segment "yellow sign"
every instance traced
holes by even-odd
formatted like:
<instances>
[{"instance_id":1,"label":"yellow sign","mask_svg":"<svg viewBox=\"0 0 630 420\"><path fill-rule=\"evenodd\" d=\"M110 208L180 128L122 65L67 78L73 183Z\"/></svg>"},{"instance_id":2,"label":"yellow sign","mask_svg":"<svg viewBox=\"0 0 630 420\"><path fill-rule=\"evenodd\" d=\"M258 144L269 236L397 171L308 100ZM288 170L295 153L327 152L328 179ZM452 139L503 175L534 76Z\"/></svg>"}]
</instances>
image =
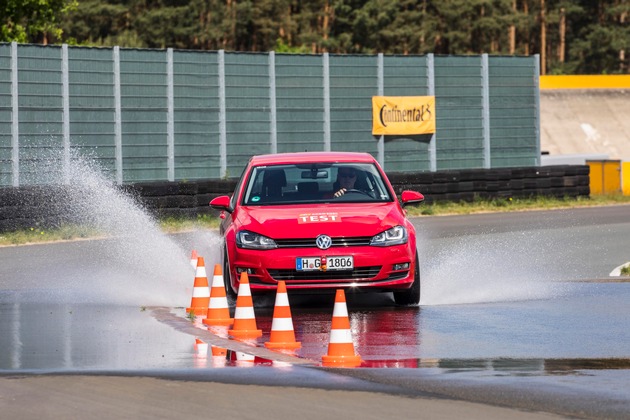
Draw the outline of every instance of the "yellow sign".
<instances>
[{"instance_id":1,"label":"yellow sign","mask_svg":"<svg viewBox=\"0 0 630 420\"><path fill-rule=\"evenodd\" d=\"M372 96L373 116L373 122L372 135L413 135L434 133L436 129L435 120L435 96L418 96L398 97Z\"/></svg>"}]
</instances>

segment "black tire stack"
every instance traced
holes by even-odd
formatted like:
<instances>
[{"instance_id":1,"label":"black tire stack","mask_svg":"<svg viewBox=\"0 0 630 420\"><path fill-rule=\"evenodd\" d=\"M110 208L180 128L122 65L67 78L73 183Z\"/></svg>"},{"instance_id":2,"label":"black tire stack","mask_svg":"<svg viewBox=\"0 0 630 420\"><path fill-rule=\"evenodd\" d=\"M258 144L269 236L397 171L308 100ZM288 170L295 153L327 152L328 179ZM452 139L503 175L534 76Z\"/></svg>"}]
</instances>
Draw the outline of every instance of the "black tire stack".
<instances>
[{"instance_id":1,"label":"black tire stack","mask_svg":"<svg viewBox=\"0 0 630 420\"><path fill-rule=\"evenodd\" d=\"M434 172L402 173L389 173L388 175L398 195L404 190L415 190L424 194L428 203L442 201L472 201L476 199L510 198L545 196L561 198L570 197L589 196L589 165L560 165L556 166L453 170ZM122 191L134 197L141 206L159 217L193 217L206 214L217 215L216 211L209 207L209 202L217 196L232 194L238 180L200 180L196 181L136 183L120 187ZM72 205L76 189L71 193L64 186L33 186L16 188L0 188L0 232L33 227L54 227L66 223L82 223L73 218Z\"/></svg>"},{"instance_id":2,"label":"black tire stack","mask_svg":"<svg viewBox=\"0 0 630 420\"><path fill-rule=\"evenodd\" d=\"M559 165L557 166L505 168L489 169L470 169L415 173L392 173L388 175L398 195L404 190L415 190L425 194L426 202L451 201L466 201L470 202L476 199L511 198L519 198L541 196L561 198L568 197L589 196L590 190L589 165Z\"/></svg>"}]
</instances>

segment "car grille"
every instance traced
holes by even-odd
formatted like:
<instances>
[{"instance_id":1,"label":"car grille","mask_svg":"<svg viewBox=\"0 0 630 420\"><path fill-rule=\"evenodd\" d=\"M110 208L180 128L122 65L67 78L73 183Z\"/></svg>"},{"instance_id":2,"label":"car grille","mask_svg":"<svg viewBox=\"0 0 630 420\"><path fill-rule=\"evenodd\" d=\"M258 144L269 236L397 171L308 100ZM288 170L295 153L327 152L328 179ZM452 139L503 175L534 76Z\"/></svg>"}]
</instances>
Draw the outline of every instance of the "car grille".
<instances>
[{"instance_id":1,"label":"car grille","mask_svg":"<svg viewBox=\"0 0 630 420\"><path fill-rule=\"evenodd\" d=\"M297 248L316 247L315 238L299 238L295 239L275 239L278 248ZM367 246L370 244L372 237L337 237L333 238L331 247Z\"/></svg>"},{"instance_id":2,"label":"car grille","mask_svg":"<svg viewBox=\"0 0 630 420\"><path fill-rule=\"evenodd\" d=\"M309 281L313 280L324 281L332 281L345 280L349 281L362 280L368 280L378 275L382 266L370 266L368 267L357 267L351 271L299 271L288 269L268 269L269 275L276 281L284 280L288 284L303 281Z\"/></svg>"}]
</instances>

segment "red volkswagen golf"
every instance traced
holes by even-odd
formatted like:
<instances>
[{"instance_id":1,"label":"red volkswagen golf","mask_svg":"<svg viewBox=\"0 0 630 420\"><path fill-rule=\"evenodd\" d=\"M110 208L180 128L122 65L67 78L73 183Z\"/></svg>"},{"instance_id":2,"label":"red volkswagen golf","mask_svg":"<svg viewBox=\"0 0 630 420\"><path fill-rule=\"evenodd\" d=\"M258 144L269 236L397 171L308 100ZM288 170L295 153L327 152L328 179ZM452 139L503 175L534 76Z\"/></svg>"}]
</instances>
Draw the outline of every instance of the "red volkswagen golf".
<instances>
[{"instance_id":1,"label":"red volkswagen golf","mask_svg":"<svg viewBox=\"0 0 630 420\"><path fill-rule=\"evenodd\" d=\"M423 195L413 191L403 191L399 200L381 167L370 154L339 152L304 152L255 156L251 158L240 179L232 196L216 197L209 205L223 211L220 232L224 239L222 255L227 296L231 302L236 299L241 273L247 272L252 293L275 292L278 281L284 280L290 293L310 293L333 292L340 287L350 292L392 292L396 303L402 305L416 305L420 299L420 278L415 229L405 216L404 205L423 202Z\"/></svg>"}]
</instances>

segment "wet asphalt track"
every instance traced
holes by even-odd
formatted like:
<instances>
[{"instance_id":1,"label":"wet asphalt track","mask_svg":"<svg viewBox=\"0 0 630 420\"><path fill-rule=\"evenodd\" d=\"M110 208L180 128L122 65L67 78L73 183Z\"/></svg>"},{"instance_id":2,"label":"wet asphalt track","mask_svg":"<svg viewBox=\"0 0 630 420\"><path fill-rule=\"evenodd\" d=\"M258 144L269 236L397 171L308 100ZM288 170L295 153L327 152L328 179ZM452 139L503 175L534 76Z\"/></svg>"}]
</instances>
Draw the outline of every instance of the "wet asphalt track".
<instances>
[{"instance_id":1,"label":"wet asphalt track","mask_svg":"<svg viewBox=\"0 0 630 420\"><path fill-rule=\"evenodd\" d=\"M607 276L614 267L630 260L630 206L606 208L415 219L422 258L423 295L420 308L393 308L389 297L347 296L355 348L364 361L361 369L314 373L312 366L318 366L326 349L333 301L331 297L318 297L314 302L290 296L296 337L302 344L292 368L274 366L273 360L293 361L287 354L277 357L265 348L233 344L234 350L249 350L257 356L254 364L213 357L195 347L195 335L217 346L227 343L224 339L195 327L183 317L183 310L171 307L185 305L190 292L175 279L185 270L184 283L193 276L185 256L194 246L210 262L217 258L215 236L205 233L176 234L177 245L159 244L158 249L129 247L118 239L0 248L0 370L5 376L20 373L110 373L266 385L378 391L407 395L434 395L524 409L590 417L630 418L630 284ZM257 326L266 333L256 344L260 345L269 338L273 299L256 301Z\"/></svg>"}]
</instances>

